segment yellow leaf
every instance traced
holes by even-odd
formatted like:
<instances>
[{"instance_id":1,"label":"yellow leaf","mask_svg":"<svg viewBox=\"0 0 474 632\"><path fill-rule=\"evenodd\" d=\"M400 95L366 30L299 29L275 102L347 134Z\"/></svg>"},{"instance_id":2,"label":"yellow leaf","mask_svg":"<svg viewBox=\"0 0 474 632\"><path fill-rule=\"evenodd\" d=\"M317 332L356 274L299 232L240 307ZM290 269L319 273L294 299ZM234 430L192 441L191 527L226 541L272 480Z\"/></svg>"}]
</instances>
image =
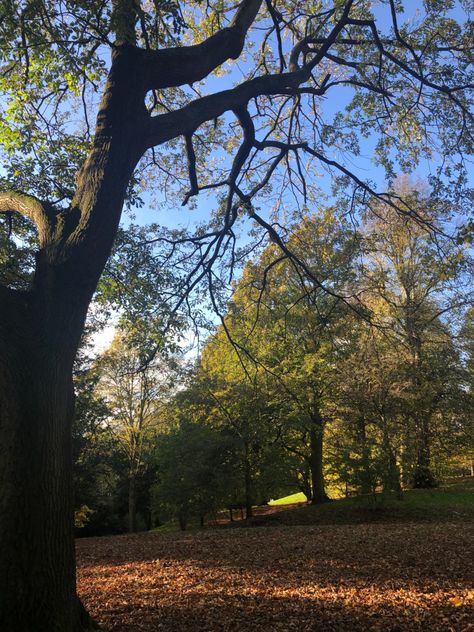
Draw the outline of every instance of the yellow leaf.
<instances>
[{"instance_id":1,"label":"yellow leaf","mask_svg":"<svg viewBox=\"0 0 474 632\"><path fill-rule=\"evenodd\" d=\"M459 597L454 597L449 600L450 604L456 607L463 605L463 602L461 598Z\"/></svg>"}]
</instances>

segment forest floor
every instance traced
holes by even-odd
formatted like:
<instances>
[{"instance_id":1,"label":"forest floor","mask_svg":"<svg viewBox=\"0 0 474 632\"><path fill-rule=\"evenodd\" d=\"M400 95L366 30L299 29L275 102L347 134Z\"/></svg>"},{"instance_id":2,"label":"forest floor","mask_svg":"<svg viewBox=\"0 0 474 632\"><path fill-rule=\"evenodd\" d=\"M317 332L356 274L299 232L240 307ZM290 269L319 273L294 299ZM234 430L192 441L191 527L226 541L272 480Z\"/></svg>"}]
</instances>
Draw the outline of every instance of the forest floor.
<instances>
[{"instance_id":1,"label":"forest floor","mask_svg":"<svg viewBox=\"0 0 474 632\"><path fill-rule=\"evenodd\" d=\"M354 524L311 524L292 526L268 521L268 528L213 528L187 533L170 532L83 539L77 541L79 593L88 609L107 632L148 632L163 630L167 632L320 631L371 632L474 632L474 593L473 588L474 520L464 519L462 502L460 512L451 513L451 522L445 520L445 512L441 511L441 521L419 522L373 522ZM273 514L280 517L287 514L316 510L311 507Z\"/></svg>"}]
</instances>

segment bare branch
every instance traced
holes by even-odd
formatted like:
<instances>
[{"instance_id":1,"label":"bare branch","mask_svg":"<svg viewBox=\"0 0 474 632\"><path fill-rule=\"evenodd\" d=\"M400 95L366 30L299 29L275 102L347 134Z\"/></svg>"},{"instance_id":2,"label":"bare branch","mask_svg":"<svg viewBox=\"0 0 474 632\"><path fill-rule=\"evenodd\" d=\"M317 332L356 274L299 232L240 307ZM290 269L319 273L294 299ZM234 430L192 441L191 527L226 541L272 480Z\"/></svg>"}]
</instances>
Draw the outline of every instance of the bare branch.
<instances>
[{"instance_id":1,"label":"bare branch","mask_svg":"<svg viewBox=\"0 0 474 632\"><path fill-rule=\"evenodd\" d=\"M192 134L187 134L185 137L186 148L187 154L190 185L190 190L186 195L184 200L182 204L184 206L186 205L190 197L199 193L199 189L196 170L196 157L193 144L192 138Z\"/></svg>"},{"instance_id":2,"label":"bare branch","mask_svg":"<svg viewBox=\"0 0 474 632\"><path fill-rule=\"evenodd\" d=\"M307 80L311 73L306 67L296 72L263 76L246 81L234 88L203 97L192 102L178 110L156 116L149 120L146 140L147 148L163 143L180 135L192 132L205 122L217 118L227 111L234 110L246 105L253 98L263 95L295 94L298 90L299 85ZM322 95L326 91L326 87L314 88L314 93Z\"/></svg>"}]
</instances>

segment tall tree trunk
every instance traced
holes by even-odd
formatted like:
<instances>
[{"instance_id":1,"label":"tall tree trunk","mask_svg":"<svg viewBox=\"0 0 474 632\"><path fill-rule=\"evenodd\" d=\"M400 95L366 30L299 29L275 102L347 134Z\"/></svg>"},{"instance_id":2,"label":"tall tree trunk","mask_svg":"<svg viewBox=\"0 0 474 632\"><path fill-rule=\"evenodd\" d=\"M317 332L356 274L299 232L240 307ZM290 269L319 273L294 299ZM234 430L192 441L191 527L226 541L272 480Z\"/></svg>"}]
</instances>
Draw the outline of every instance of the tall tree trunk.
<instances>
[{"instance_id":1,"label":"tall tree trunk","mask_svg":"<svg viewBox=\"0 0 474 632\"><path fill-rule=\"evenodd\" d=\"M245 453L244 474L245 496L246 519L252 517L253 513L252 484L251 469L250 456L249 451L250 453L248 442L245 442Z\"/></svg>"},{"instance_id":2,"label":"tall tree trunk","mask_svg":"<svg viewBox=\"0 0 474 632\"><path fill-rule=\"evenodd\" d=\"M311 501L314 504L327 502L329 499L325 491L325 485L323 469L323 443L324 427L323 420L318 411L312 415L309 437L310 435L310 450L309 463L311 471L312 494Z\"/></svg>"},{"instance_id":3,"label":"tall tree trunk","mask_svg":"<svg viewBox=\"0 0 474 632\"><path fill-rule=\"evenodd\" d=\"M72 379L72 367L91 298L110 252L117 229L127 186L141 152L137 130L132 120L142 113L143 101L131 87L126 57L121 61L117 51L100 109L94 146L78 177L77 190L71 208L45 220L39 225L40 249L37 255L35 275L31 290L22 292L1 288L0 320L0 502L0 630L11 632L81 632L92 629L90 621L76 596L73 521L71 426L74 407ZM129 93L134 95L135 107L130 102Z\"/></svg>"},{"instance_id":4,"label":"tall tree trunk","mask_svg":"<svg viewBox=\"0 0 474 632\"><path fill-rule=\"evenodd\" d=\"M402 440L400 454L400 476L402 488L405 489L409 487L413 482L413 474L415 462L415 454L414 452L415 444L413 423L413 419L411 415L406 415L403 420L402 435Z\"/></svg>"},{"instance_id":5,"label":"tall tree trunk","mask_svg":"<svg viewBox=\"0 0 474 632\"><path fill-rule=\"evenodd\" d=\"M422 351L423 347L416 316L416 307L412 306L409 294L407 300L407 316L406 321L407 325L408 341L411 349L412 359L413 413L413 418L415 423L416 441L416 462L413 479L413 488L430 488L438 486L431 469L430 439L430 414L425 411L426 403L420 398L423 382L423 360Z\"/></svg>"},{"instance_id":6,"label":"tall tree trunk","mask_svg":"<svg viewBox=\"0 0 474 632\"><path fill-rule=\"evenodd\" d=\"M417 457L413 481L414 488L430 488L437 487L438 483L432 471L431 464L431 453L430 446L431 442L430 435L430 421L429 414L425 413L421 413L418 417L416 426L417 434Z\"/></svg>"},{"instance_id":7,"label":"tall tree trunk","mask_svg":"<svg viewBox=\"0 0 474 632\"><path fill-rule=\"evenodd\" d=\"M128 501L128 529L129 533L135 533L137 529L136 520L136 475L134 471L130 471L129 478Z\"/></svg>"},{"instance_id":8,"label":"tall tree trunk","mask_svg":"<svg viewBox=\"0 0 474 632\"><path fill-rule=\"evenodd\" d=\"M3 304L0 322L0 481L0 629L11 632L76 632L93 628L76 596L73 518L71 427L74 401L72 381L72 364L86 306L73 317L65 305L50 303L37 293L23 296L15 295L10 304Z\"/></svg>"},{"instance_id":9,"label":"tall tree trunk","mask_svg":"<svg viewBox=\"0 0 474 632\"><path fill-rule=\"evenodd\" d=\"M369 447L367 443L366 422L364 415L360 415L357 420L357 440L359 445L360 455L360 473L359 477L360 481L360 494L367 495L372 492L373 484L370 466L370 454Z\"/></svg>"},{"instance_id":10,"label":"tall tree trunk","mask_svg":"<svg viewBox=\"0 0 474 632\"><path fill-rule=\"evenodd\" d=\"M396 455L392 446L389 427L385 414L381 414L382 438L382 447L385 464L383 476L383 487L384 491L401 491L400 476L400 472L397 463Z\"/></svg>"}]
</instances>

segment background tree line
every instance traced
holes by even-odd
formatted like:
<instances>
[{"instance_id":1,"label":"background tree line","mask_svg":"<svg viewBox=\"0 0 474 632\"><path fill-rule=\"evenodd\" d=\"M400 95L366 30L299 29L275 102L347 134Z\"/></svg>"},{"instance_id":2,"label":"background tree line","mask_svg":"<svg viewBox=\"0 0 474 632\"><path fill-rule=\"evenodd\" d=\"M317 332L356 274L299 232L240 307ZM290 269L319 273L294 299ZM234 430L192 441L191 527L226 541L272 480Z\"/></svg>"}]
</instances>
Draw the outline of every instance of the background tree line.
<instances>
[{"instance_id":1,"label":"background tree line","mask_svg":"<svg viewBox=\"0 0 474 632\"><path fill-rule=\"evenodd\" d=\"M228 507L245 507L247 517L252 515L252 506L301 489L312 503L325 502L331 496L434 486L447 475L460 474L473 466L473 359L472 262L467 244L447 237L443 230L451 213L430 201L422 185L408 191L408 181L399 181L399 187L417 210L417 222L379 203L356 229L328 206L293 222L287 245L308 271L308 277L271 243L243 269L221 323L210 333L200 355L186 367L174 345L171 353L158 354L152 362L146 361L146 332L138 342L134 330L155 332L152 322L137 317L122 320L112 347L77 379L79 399L76 475L78 490L76 505L83 533L125 530L144 529L174 517L184 529L191 518L203 521Z\"/></svg>"}]
</instances>

